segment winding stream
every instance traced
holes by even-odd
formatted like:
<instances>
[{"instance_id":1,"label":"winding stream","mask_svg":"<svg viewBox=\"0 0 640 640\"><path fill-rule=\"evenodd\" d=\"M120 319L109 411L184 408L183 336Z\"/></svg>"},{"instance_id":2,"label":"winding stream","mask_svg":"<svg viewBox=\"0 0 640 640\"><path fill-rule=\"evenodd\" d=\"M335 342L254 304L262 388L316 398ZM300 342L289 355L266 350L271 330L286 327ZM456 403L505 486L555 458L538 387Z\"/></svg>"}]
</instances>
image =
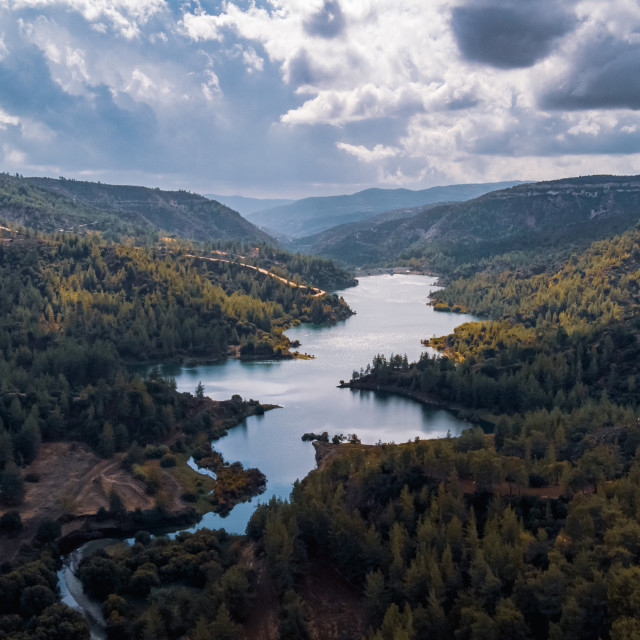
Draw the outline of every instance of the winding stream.
<instances>
[{"instance_id":1,"label":"winding stream","mask_svg":"<svg viewBox=\"0 0 640 640\"><path fill-rule=\"evenodd\" d=\"M315 466L315 450L309 442L302 442L301 437L305 432L357 434L364 443L395 442L457 434L468 424L447 411L427 406L408 398L375 392L336 388L340 380L348 380L354 370L366 366L376 354L406 353L410 361L415 361L425 349L420 343L421 339L450 333L455 327L474 317L437 312L425 304L436 278L414 275L382 275L360 278L359 286L339 292L357 314L334 326L302 325L287 330L287 337L301 342L300 351L314 355L315 359L247 362L232 360L213 365L186 368L163 366L163 373L175 376L178 390L193 392L201 380L206 394L214 399L228 399L234 394L283 407L248 419L214 444L228 462L238 460L248 467L258 467L267 477L267 491L251 501L237 506L224 518L211 512L189 531L204 527L225 528L228 532L242 534L256 505L275 496L288 498L293 482L306 476ZM62 581L73 578L71 567L75 552L66 558ZM61 585L70 606L77 589ZM84 611L84 601L76 606Z\"/></svg>"}]
</instances>

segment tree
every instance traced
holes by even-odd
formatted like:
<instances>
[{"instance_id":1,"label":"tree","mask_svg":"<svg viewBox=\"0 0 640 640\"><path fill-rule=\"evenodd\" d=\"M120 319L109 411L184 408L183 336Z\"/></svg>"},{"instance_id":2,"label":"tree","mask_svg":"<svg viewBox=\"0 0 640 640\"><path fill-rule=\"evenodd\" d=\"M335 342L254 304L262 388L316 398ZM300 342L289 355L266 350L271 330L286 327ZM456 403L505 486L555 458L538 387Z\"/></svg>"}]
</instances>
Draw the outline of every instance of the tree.
<instances>
[{"instance_id":1,"label":"tree","mask_svg":"<svg viewBox=\"0 0 640 640\"><path fill-rule=\"evenodd\" d=\"M23 588L20 598L20 607L22 615L27 618L32 616L41 614L45 608L55 603L56 599L56 595L47 587L43 585L35 585Z\"/></svg>"},{"instance_id":2,"label":"tree","mask_svg":"<svg viewBox=\"0 0 640 640\"><path fill-rule=\"evenodd\" d=\"M36 536L38 541L44 544L55 541L61 534L61 526L57 521L49 520L42 520L39 525Z\"/></svg>"},{"instance_id":3,"label":"tree","mask_svg":"<svg viewBox=\"0 0 640 640\"><path fill-rule=\"evenodd\" d=\"M237 624L233 622L226 606L223 603L219 608L215 619L210 626L211 637L217 640L237 640L239 628Z\"/></svg>"},{"instance_id":4,"label":"tree","mask_svg":"<svg viewBox=\"0 0 640 640\"><path fill-rule=\"evenodd\" d=\"M20 515L18 511L9 511L0 516L0 530L4 531L10 534L18 533L22 528L23 524Z\"/></svg>"},{"instance_id":5,"label":"tree","mask_svg":"<svg viewBox=\"0 0 640 640\"><path fill-rule=\"evenodd\" d=\"M8 504L18 504L24 499L25 493L25 489L24 480L16 464L11 462L6 465L4 470L0 475L0 497Z\"/></svg>"},{"instance_id":6,"label":"tree","mask_svg":"<svg viewBox=\"0 0 640 640\"><path fill-rule=\"evenodd\" d=\"M383 574L380 570L376 570L367 574L365 584L363 605L370 624L377 625L381 622L388 605L388 597Z\"/></svg>"},{"instance_id":7,"label":"tree","mask_svg":"<svg viewBox=\"0 0 640 640\"><path fill-rule=\"evenodd\" d=\"M89 637L89 628L87 622L80 613L71 609L66 605L59 603L55 603L45 609L41 615L37 620L36 625L30 636L34 640L87 640Z\"/></svg>"},{"instance_id":8,"label":"tree","mask_svg":"<svg viewBox=\"0 0 640 640\"><path fill-rule=\"evenodd\" d=\"M287 590L284 595L279 617L279 621L278 628L280 640L310 640L311 636L308 625L308 615L303 600L292 590Z\"/></svg>"},{"instance_id":9,"label":"tree","mask_svg":"<svg viewBox=\"0 0 640 640\"><path fill-rule=\"evenodd\" d=\"M200 380L197 386L196 385L195 393L195 397L200 398L204 398L204 394L205 390L204 386Z\"/></svg>"}]
</instances>

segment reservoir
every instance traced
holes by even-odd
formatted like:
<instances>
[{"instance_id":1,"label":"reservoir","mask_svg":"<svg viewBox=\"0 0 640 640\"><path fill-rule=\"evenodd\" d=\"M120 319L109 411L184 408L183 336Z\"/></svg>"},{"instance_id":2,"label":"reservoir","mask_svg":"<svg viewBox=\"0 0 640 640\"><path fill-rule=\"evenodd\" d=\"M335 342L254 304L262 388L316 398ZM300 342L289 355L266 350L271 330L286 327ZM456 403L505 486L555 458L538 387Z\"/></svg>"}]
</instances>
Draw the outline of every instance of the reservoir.
<instances>
[{"instance_id":1,"label":"reservoir","mask_svg":"<svg viewBox=\"0 0 640 640\"><path fill-rule=\"evenodd\" d=\"M239 461L246 467L258 467L267 477L267 491L251 502L239 505L225 518L208 513L196 527L224 528L231 533L242 533L256 504L274 496L288 498L293 482L306 476L315 466L315 451L311 443L300 440L303 433L357 434L363 443L402 442L416 438L433 438L456 434L469 425L445 410L429 407L411 399L384 393L336 388L341 380L348 380L353 372L370 363L376 354L406 354L410 362L417 360L424 350L420 339L449 334L457 325L476 319L471 316L438 312L426 304L429 292L435 288L436 277L416 275L381 275L361 278L357 287L338 292L357 314L333 326L300 325L286 331L288 338L300 341L299 352L313 355L314 359L259 361L229 360L218 364L188 368L163 368L164 373L175 377L178 390L193 392L201 380L206 394L216 400L228 399L234 394L282 407L248 419L214 444L228 462Z\"/></svg>"},{"instance_id":2,"label":"reservoir","mask_svg":"<svg viewBox=\"0 0 640 640\"><path fill-rule=\"evenodd\" d=\"M471 316L437 312L427 304L429 292L435 288L436 278L416 275L380 275L360 279L357 287L338 292L357 314L333 326L300 325L286 331L288 338L300 341L299 352L313 355L314 359L259 361L228 360L217 364L190 368L162 366L163 373L174 377L179 391L193 392L200 381L205 386L205 394L216 400L228 399L237 394L282 407L249 418L212 445L230 462L239 461L246 467L257 467L267 476L266 492L249 502L237 505L226 518L209 512L189 532L201 528L225 528L229 533L243 534L256 505L273 497L288 498L294 481L305 477L315 466L315 450L311 443L300 440L303 433L357 434L363 443L396 442L456 435L469 425L445 410L424 405L412 399L385 393L337 388L340 380L348 380L354 370L366 367L376 354L406 354L411 363L425 351L419 340L451 333L456 326L476 319ZM79 560L94 545L109 544L101 541L87 544L64 558L64 568L58 573L63 602L83 612L90 622L92 639L106 638L99 607L82 593L82 586L73 574Z\"/></svg>"}]
</instances>

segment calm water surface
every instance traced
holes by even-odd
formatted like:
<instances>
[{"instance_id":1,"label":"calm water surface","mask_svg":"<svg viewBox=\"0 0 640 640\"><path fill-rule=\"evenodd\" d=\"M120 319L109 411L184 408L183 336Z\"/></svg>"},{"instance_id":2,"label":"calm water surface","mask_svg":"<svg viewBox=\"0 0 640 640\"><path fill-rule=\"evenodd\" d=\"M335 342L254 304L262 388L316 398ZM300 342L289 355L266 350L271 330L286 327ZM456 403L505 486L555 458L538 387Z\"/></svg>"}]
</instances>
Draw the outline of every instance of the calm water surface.
<instances>
[{"instance_id":1,"label":"calm water surface","mask_svg":"<svg viewBox=\"0 0 640 640\"><path fill-rule=\"evenodd\" d=\"M434 287L435 278L415 275L383 275L361 278L357 287L340 292L357 315L333 326L301 325L287 331L288 338L301 341L300 351L314 355L316 359L249 362L233 360L217 364L186 369L165 367L165 373L175 376L178 390L194 392L196 385L202 380L206 395L218 400L227 399L235 394L283 407L249 419L213 445L230 462L239 460L246 466L259 468L267 477L267 492L250 503L237 506L226 519L209 513L197 527L223 527L233 533L243 533L248 519L257 504L275 495L287 499L293 482L304 477L316 465L312 444L301 441L304 432L356 433L364 443L403 442L416 437L429 438L458 434L467 424L446 411L429 407L407 398L387 394L336 388L340 380L350 378L353 370L366 366L377 353L406 353L410 361L415 361L425 349L419 342L423 338L450 333L454 327L474 317L435 312L426 303L429 293Z\"/></svg>"},{"instance_id":2,"label":"calm water surface","mask_svg":"<svg viewBox=\"0 0 640 640\"><path fill-rule=\"evenodd\" d=\"M315 355L315 359L256 362L227 361L219 364L186 369L164 367L164 373L174 376L179 390L193 392L199 381L203 383L206 395L218 400L228 399L234 394L283 407L249 419L213 445L230 462L238 460L248 467L258 467L267 477L267 491L252 501L236 506L226 518L208 513L191 531L202 527L223 528L232 533L242 534L257 504L275 496L288 498L293 481L302 478L315 467L314 447L300 440L304 432L356 433L364 443L403 442L416 437L429 438L458 434L467 424L446 411L428 407L410 399L387 394L336 388L341 379L348 380L354 370L366 366L376 354L406 353L410 361L415 361L424 350L420 339L450 333L454 327L474 317L435 312L425 304L436 278L411 275L384 275L360 279L358 287L340 292L357 315L333 326L302 325L286 331L290 339L301 341L300 351ZM90 622L92 639L101 640L106 634L99 606L83 594L81 585L74 575L78 560L96 545L110 544L110 540L89 543L66 557L58 578L64 602L80 610Z\"/></svg>"}]
</instances>

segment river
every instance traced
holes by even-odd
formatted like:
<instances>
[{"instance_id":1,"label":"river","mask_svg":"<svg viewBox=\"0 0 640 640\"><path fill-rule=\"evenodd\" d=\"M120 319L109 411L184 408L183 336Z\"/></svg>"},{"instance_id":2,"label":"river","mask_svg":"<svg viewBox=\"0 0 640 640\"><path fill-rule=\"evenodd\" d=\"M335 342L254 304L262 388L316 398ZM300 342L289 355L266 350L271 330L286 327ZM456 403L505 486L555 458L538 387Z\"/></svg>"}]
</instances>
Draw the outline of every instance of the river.
<instances>
[{"instance_id":1,"label":"river","mask_svg":"<svg viewBox=\"0 0 640 640\"><path fill-rule=\"evenodd\" d=\"M328 431L329 435L357 433L363 443L392 442L457 435L468 424L447 411L427 406L408 398L383 393L338 388L339 380L348 380L354 370L366 366L376 354L407 354L409 361L415 361L425 349L420 343L421 339L450 333L457 325L476 319L471 316L438 312L426 304L429 292L435 288L436 278L416 275L382 275L360 278L358 286L339 292L357 314L333 326L301 325L287 330L287 337L301 342L300 351L315 356L312 360L245 361L229 360L218 364L188 368L163 366L163 373L174 376L178 390L193 392L201 380L207 395L216 400L228 399L234 394L282 407L248 419L213 445L230 462L238 460L246 467L258 467L267 477L267 492L251 501L237 506L224 518L216 514L207 514L191 531L202 527L225 528L228 532L242 534L256 505L275 496L287 499L294 481L307 475L315 466L315 451L311 443L300 440L303 433ZM72 582L72 564L68 557L60 582ZM61 584L70 605L78 585Z\"/></svg>"}]
</instances>

